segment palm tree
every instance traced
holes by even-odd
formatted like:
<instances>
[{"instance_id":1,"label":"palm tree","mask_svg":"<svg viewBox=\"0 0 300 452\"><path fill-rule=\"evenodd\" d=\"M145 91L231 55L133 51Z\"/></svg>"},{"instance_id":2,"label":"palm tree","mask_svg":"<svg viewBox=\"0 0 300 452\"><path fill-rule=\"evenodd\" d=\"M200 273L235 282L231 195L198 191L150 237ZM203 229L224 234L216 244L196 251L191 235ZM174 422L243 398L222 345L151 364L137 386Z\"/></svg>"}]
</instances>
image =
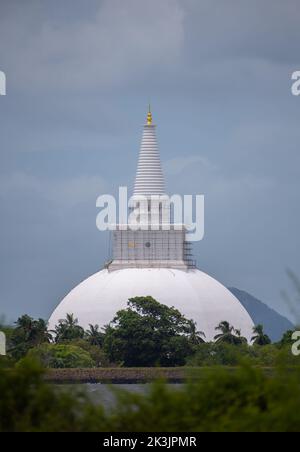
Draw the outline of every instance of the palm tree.
<instances>
[{"instance_id":1,"label":"palm tree","mask_svg":"<svg viewBox=\"0 0 300 452\"><path fill-rule=\"evenodd\" d=\"M188 323L190 323L190 335L189 337L191 341L194 345L197 345L205 343L205 340L204 340L206 337L205 333L201 331L197 331L196 327L196 323L192 320Z\"/></svg>"},{"instance_id":2,"label":"palm tree","mask_svg":"<svg viewBox=\"0 0 300 452\"><path fill-rule=\"evenodd\" d=\"M238 343L242 343L240 344L244 343L246 344L248 343L247 338L243 337L241 334L241 330L239 329L235 329L234 331L237 342Z\"/></svg>"},{"instance_id":3,"label":"palm tree","mask_svg":"<svg viewBox=\"0 0 300 452\"><path fill-rule=\"evenodd\" d=\"M31 333L31 340L34 345L38 345L44 343L50 343L52 339L52 335L51 334L48 330L48 323L43 319L38 319L33 322Z\"/></svg>"},{"instance_id":4,"label":"palm tree","mask_svg":"<svg viewBox=\"0 0 300 452\"><path fill-rule=\"evenodd\" d=\"M254 327L253 326L253 331L254 335L251 339L251 342L255 345L263 346L271 344L271 340L268 335L265 334L264 331L263 325L258 325Z\"/></svg>"},{"instance_id":5,"label":"palm tree","mask_svg":"<svg viewBox=\"0 0 300 452\"><path fill-rule=\"evenodd\" d=\"M91 345L93 345L101 347L103 346L104 336L104 332L103 334L100 330L99 332L99 325L94 325L94 326L90 324L89 326L89 330L86 331L86 333L87 339Z\"/></svg>"},{"instance_id":6,"label":"palm tree","mask_svg":"<svg viewBox=\"0 0 300 452\"><path fill-rule=\"evenodd\" d=\"M294 342L292 338L292 336L294 332L294 330L288 330L283 334L282 338L278 344L281 347L288 345L291 346Z\"/></svg>"},{"instance_id":7,"label":"palm tree","mask_svg":"<svg viewBox=\"0 0 300 452\"><path fill-rule=\"evenodd\" d=\"M57 344L64 341L71 341L75 339L82 339L84 336L84 329L78 325L78 319L74 318L74 314L66 314L66 318L59 320L58 325L56 325L54 332L56 336L55 340Z\"/></svg>"},{"instance_id":8,"label":"palm tree","mask_svg":"<svg viewBox=\"0 0 300 452\"><path fill-rule=\"evenodd\" d=\"M33 327L33 325L34 319L27 315L22 315L24 316L19 317L17 321L16 323L15 321L16 327L15 332L23 336L25 341L29 341Z\"/></svg>"},{"instance_id":9,"label":"palm tree","mask_svg":"<svg viewBox=\"0 0 300 452\"><path fill-rule=\"evenodd\" d=\"M66 320L65 318L62 322L68 326L68 327L72 328L78 325L78 319L76 318L74 318L74 314L71 314L67 313L66 316Z\"/></svg>"},{"instance_id":10,"label":"palm tree","mask_svg":"<svg viewBox=\"0 0 300 452\"><path fill-rule=\"evenodd\" d=\"M21 358L27 353L30 348L35 347L42 344L51 342L52 338L51 334L48 330L48 326L46 321L42 319L35 320L28 315L24 315L18 319L16 323L16 327L13 331L11 335L10 342L10 348L9 352L17 359Z\"/></svg>"},{"instance_id":11,"label":"palm tree","mask_svg":"<svg viewBox=\"0 0 300 452\"><path fill-rule=\"evenodd\" d=\"M239 345L247 342L247 339L241 336L241 331L237 330L226 321L222 321L215 329L216 331L220 331L220 334L217 334L214 338L217 344L218 343L225 343L235 345Z\"/></svg>"},{"instance_id":12,"label":"palm tree","mask_svg":"<svg viewBox=\"0 0 300 452\"><path fill-rule=\"evenodd\" d=\"M52 337L48 329L48 325L46 321L42 319L35 320L28 315L24 315L18 319L16 323L16 327L15 331L17 336L21 337L22 335L24 341L33 346L35 346L46 342L48 343L51 341Z\"/></svg>"}]
</instances>

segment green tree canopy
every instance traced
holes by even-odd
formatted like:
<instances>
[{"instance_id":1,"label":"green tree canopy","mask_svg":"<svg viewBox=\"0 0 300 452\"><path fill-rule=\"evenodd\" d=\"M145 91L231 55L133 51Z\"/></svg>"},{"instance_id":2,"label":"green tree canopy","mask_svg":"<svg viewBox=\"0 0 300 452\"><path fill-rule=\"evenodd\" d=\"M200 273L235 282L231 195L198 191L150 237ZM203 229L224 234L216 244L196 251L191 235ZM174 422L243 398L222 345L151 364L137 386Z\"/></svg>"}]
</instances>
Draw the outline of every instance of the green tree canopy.
<instances>
[{"instance_id":1,"label":"green tree canopy","mask_svg":"<svg viewBox=\"0 0 300 452\"><path fill-rule=\"evenodd\" d=\"M284 333L282 338L280 342L279 341L279 346L282 347L286 346L290 346L295 342L292 338L292 336L295 331L293 330L288 330L288 331Z\"/></svg>"},{"instance_id":2,"label":"green tree canopy","mask_svg":"<svg viewBox=\"0 0 300 452\"><path fill-rule=\"evenodd\" d=\"M227 321L223 321L215 328L216 330L221 332L214 337L214 338L217 343L224 343L236 345L240 345L244 343L247 343L247 339L241 336L241 331L236 329L232 326Z\"/></svg>"},{"instance_id":3,"label":"green tree canopy","mask_svg":"<svg viewBox=\"0 0 300 452\"><path fill-rule=\"evenodd\" d=\"M28 315L24 315L18 319L16 323L16 327L13 331L10 338L11 354L17 359L19 359L25 355L30 348L35 347L41 344L50 342L52 338L47 326L47 322L42 319L35 320Z\"/></svg>"},{"instance_id":4,"label":"green tree canopy","mask_svg":"<svg viewBox=\"0 0 300 452\"><path fill-rule=\"evenodd\" d=\"M84 329L78 325L78 319L75 318L73 314L67 314L65 319L61 319L56 327L54 331L55 335L55 343L61 343L66 341L70 341L76 339L80 339L84 337L85 333Z\"/></svg>"},{"instance_id":5,"label":"green tree canopy","mask_svg":"<svg viewBox=\"0 0 300 452\"><path fill-rule=\"evenodd\" d=\"M271 344L271 340L268 335L265 334L264 331L263 325L258 325L253 328L253 331L254 335L251 339L251 342L255 345L263 346Z\"/></svg>"},{"instance_id":6,"label":"green tree canopy","mask_svg":"<svg viewBox=\"0 0 300 452\"><path fill-rule=\"evenodd\" d=\"M104 338L104 333L100 331L99 326L100 325L91 325L90 323L89 327L89 331L88 329L85 334L87 340L91 345L96 346L102 347L103 346Z\"/></svg>"},{"instance_id":7,"label":"green tree canopy","mask_svg":"<svg viewBox=\"0 0 300 452\"><path fill-rule=\"evenodd\" d=\"M149 296L146 297L136 297L129 300L127 309L119 311L111 323L106 327L106 331L104 343L104 348L110 360L117 362L121 362L126 366L153 366L157 365L166 366L173 366L185 364L185 358L192 353L193 349L192 339L195 339L195 326L193 322L187 319L177 310L173 307L169 307L160 303Z\"/></svg>"}]
</instances>

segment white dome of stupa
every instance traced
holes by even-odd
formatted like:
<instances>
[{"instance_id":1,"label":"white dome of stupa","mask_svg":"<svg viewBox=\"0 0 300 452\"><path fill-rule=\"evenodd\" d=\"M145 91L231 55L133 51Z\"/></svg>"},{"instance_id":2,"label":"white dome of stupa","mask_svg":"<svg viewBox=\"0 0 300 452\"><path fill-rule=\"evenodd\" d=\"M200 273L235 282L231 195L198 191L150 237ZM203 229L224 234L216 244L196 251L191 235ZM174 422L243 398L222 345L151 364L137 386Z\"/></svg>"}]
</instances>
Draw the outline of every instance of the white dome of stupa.
<instances>
[{"instance_id":1,"label":"white dome of stupa","mask_svg":"<svg viewBox=\"0 0 300 452\"><path fill-rule=\"evenodd\" d=\"M189 319L193 319L197 325L197 329L205 333L207 341L211 341L216 334L215 327L222 321L226 320L234 327L241 330L242 335L250 340L252 333L253 322L247 312L235 296L226 288L213 278L197 269L182 270L163 268L129 268L110 272L105 269L91 276L76 287L66 296L53 313L48 324L52 330L60 319L64 319L67 313L73 313L78 320L80 325L87 329L90 324L106 325L113 319L117 311L126 308L128 299L137 296L151 296L161 303L177 309Z\"/></svg>"}]
</instances>

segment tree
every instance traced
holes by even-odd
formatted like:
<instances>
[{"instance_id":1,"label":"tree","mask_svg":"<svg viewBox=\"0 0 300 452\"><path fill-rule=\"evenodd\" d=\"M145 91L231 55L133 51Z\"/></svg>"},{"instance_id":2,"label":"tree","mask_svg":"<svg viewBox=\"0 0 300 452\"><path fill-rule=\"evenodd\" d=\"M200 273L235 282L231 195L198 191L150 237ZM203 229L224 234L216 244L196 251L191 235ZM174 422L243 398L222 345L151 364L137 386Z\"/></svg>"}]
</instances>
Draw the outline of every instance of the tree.
<instances>
[{"instance_id":1,"label":"tree","mask_svg":"<svg viewBox=\"0 0 300 452\"><path fill-rule=\"evenodd\" d=\"M205 342L205 333L201 331L197 331L196 324L193 320L190 320L190 325L191 331L190 338L191 342L195 345L204 344Z\"/></svg>"},{"instance_id":2,"label":"tree","mask_svg":"<svg viewBox=\"0 0 300 452\"><path fill-rule=\"evenodd\" d=\"M263 325L258 325L254 327L253 326L253 331L254 335L251 339L251 342L255 345L263 346L271 344L271 340L268 335L267 336L264 332Z\"/></svg>"},{"instance_id":3,"label":"tree","mask_svg":"<svg viewBox=\"0 0 300 452\"><path fill-rule=\"evenodd\" d=\"M147 297L136 297L129 300L127 309L119 311L111 323L106 327L106 331L104 343L104 348L110 360L116 362L121 362L126 366L153 366L158 365L171 366L184 364L185 358L193 353L193 346L191 338L196 333L190 320L186 319L180 312L173 307L169 307L159 303L151 297Z\"/></svg>"},{"instance_id":4,"label":"tree","mask_svg":"<svg viewBox=\"0 0 300 452\"><path fill-rule=\"evenodd\" d=\"M70 341L74 339L79 339L83 338L85 333L83 328L78 325L78 319L74 318L74 314L67 314L65 319L61 319L58 324L55 328L54 332L56 336L55 337L55 343L59 343L67 341Z\"/></svg>"},{"instance_id":5,"label":"tree","mask_svg":"<svg viewBox=\"0 0 300 452\"><path fill-rule=\"evenodd\" d=\"M217 334L214 338L217 344L218 343L224 343L236 345L240 345L244 343L247 343L247 339L241 336L241 331L237 330L226 321L222 321L215 329L216 331L220 331L220 334Z\"/></svg>"},{"instance_id":6,"label":"tree","mask_svg":"<svg viewBox=\"0 0 300 452\"><path fill-rule=\"evenodd\" d=\"M104 338L104 332L103 334L100 330L99 332L99 325L94 325L94 326L90 324L89 326L89 330L86 331L86 337L88 341L91 345L102 347L103 346Z\"/></svg>"},{"instance_id":7,"label":"tree","mask_svg":"<svg viewBox=\"0 0 300 452\"><path fill-rule=\"evenodd\" d=\"M242 344L248 344L248 342L246 338L241 335L241 330L239 329L234 329L234 333L236 340L235 338L235 342L237 345Z\"/></svg>"},{"instance_id":8,"label":"tree","mask_svg":"<svg viewBox=\"0 0 300 452\"><path fill-rule=\"evenodd\" d=\"M18 319L16 323L16 327L12 333L10 342L11 344L11 348L10 353L17 359L19 359L25 355L30 348L37 346L44 343L50 343L52 337L48 329L46 320L41 319L35 320L28 315L24 315Z\"/></svg>"},{"instance_id":9,"label":"tree","mask_svg":"<svg viewBox=\"0 0 300 452\"><path fill-rule=\"evenodd\" d=\"M27 342L34 346L46 342L50 342L52 336L48 330L47 322L42 319L35 320L28 315L24 315L18 319L16 323L16 327L15 332L17 333L19 332L23 334L26 342Z\"/></svg>"},{"instance_id":10,"label":"tree","mask_svg":"<svg viewBox=\"0 0 300 452\"><path fill-rule=\"evenodd\" d=\"M292 338L292 336L295 331L293 330L287 330L283 335L283 336L278 345L281 347L290 346L295 342Z\"/></svg>"}]
</instances>

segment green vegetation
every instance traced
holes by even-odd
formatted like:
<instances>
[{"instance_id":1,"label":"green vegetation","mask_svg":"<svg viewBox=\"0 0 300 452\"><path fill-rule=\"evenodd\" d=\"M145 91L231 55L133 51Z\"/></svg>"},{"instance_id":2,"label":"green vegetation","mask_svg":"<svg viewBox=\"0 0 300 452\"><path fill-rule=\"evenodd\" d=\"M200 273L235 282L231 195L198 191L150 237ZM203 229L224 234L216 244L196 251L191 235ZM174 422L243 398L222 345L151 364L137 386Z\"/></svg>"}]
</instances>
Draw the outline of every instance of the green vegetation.
<instances>
[{"instance_id":1,"label":"green vegetation","mask_svg":"<svg viewBox=\"0 0 300 452\"><path fill-rule=\"evenodd\" d=\"M271 344L260 324L253 329L252 347L238 331L225 320L216 326L215 342L206 343L204 334L197 331L195 323L185 317L175 309L163 305L150 297L139 297L129 300L127 309L118 312L110 324L102 331L95 325L90 325L89 330L84 331L72 314L61 320L53 332L49 332L45 321L24 316L17 320L15 328L5 326L3 321L1 327L7 335L8 357L0 357L0 431L44 431L75 432L102 431L125 432L152 431L156 432L205 431L270 431L297 432L300 428L300 373L299 358L291 354L292 332L287 332L278 344ZM148 393L144 395L112 389L116 398L116 406L108 410L90 400L86 392L49 385L46 381L119 381L150 381L160 378L186 382L180 387L175 389L161 382L154 383Z\"/></svg>"},{"instance_id":2,"label":"green vegetation","mask_svg":"<svg viewBox=\"0 0 300 452\"><path fill-rule=\"evenodd\" d=\"M216 328L216 332L217 331L221 332L214 337L216 343L225 343L235 345L240 345L244 343L247 343L247 339L241 336L241 332L232 326L226 321L222 321Z\"/></svg>"},{"instance_id":3,"label":"green vegetation","mask_svg":"<svg viewBox=\"0 0 300 452\"><path fill-rule=\"evenodd\" d=\"M127 308L118 312L113 320L101 331L98 325L90 325L87 331L82 328L73 314L68 314L65 319L60 320L54 331L48 331L46 322L42 319L35 320L26 315L19 318L14 328L5 326L3 319L1 328L7 335L8 355L15 363L27 356L37 358L45 368L63 368L134 367L164 367L185 366L203 367L216 365L227 366L237 366L242 360L257 366L275 366L282 354L286 354L292 365L296 359L291 355L292 331L286 332L279 344L273 344L265 333L262 325L257 325L253 330L252 345L250 346L240 332L225 320L216 326L215 342L206 342L204 333L197 331L195 323L191 320L186 318L176 309L159 303L151 297L137 297L129 300Z\"/></svg>"},{"instance_id":4,"label":"green vegetation","mask_svg":"<svg viewBox=\"0 0 300 452\"><path fill-rule=\"evenodd\" d=\"M201 367L214 366L237 366L244 362L261 367L273 367L282 361L283 357L290 365L295 365L300 364L299 358L292 355L290 346L280 346L277 344L272 344L265 346L260 346L256 345L250 346L246 344L242 344L238 346L224 343L206 343L198 346L193 355L187 358L186 364L189 366Z\"/></svg>"},{"instance_id":5,"label":"green vegetation","mask_svg":"<svg viewBox=\"0 0 300 452\"><path fill-rule=\"evenodd\" d=\"M86 351L79 347L74 345L64 345L44 344L30 350L27 355L29 357L39 361L45 368L90 368L95 367L95 363L92 358L90 354Z\"/></svg>"},{"instance_id":6,"label":"green vegetation","mask_svg":"<svg viewBox=\"0 0 300 452\"><path fill-rule=\"evenodd\" d=\"M55 334L55 342L58 343L77 339L81 339L84 337L85 333L84 329L78 325L78 319L75 319L73 314L67 314L66 319L61 319L56 327L54 332Z\"/></svg>"},{"instance_id":7,"label":"green vegetation","mask_svg":"<svg viewBox=\"0 0 300 452\"><path fill-rule=\"evenodd\" d=\"M82 392L76 392L47 385L43 378L43 372L37 364L27 358L17 366L10 368L0 368L0 431L20 432L24 431L45 432L49 431L68 432L110 432L197 432L248 432L298 432L300 427L300 371L296 369L287 371L282 367L277 369L271 378L259 369L244 365L232 373L220 368L212 368L203 374L201 379L191 381L179 388L175 389L162 383L155 383L146 395L115 390L116 404L111 410L105 410L102 406L96 405Z\"/></svg>"},{"instance_id":8,"label":"green vegetation","mask_svg":"<svg viewBox=\"0 0 300 452\"><path fill-rule=\"evenodd\" d=\"M177 309L171 308L159 303L151 297L137 297L129 300L127 309L119 311L114 319L106 329L104 343L104 349L111 361L122 362L126 367L137 366L169 366L184 365L186 357L192 354L193 350L193 342L195 339L195 325L191 320L187 320Z\"/></svg>"},{"instance_id":9,"label":"green vegetation","mask_svg":"<svg viewBox=\"0 0 300 452\"><path fill-rule=\"evenodd\" d=\"M87 340L90 345L95 346L102 347L104 342L104 337L105 337L104 333L100 332L99 329L99 325L94 325L96 326L90 325L89 328L90 329L86 331L86 336Z\"/></svg>"},{"instance_id":10,"label":"green vegetation","mask_svg":"<svg viewBox=\"0 0 300 452\"><path fill-rule=\"evenodd\" d=\"M49 343L52 337L50 333L47 328L47 322L42 319L35 320L27 315L21 316L16 323L16 327L11 334L9 338L9 342L10 352L13 358L18 359L22 358L31 348L38 346L44 343Z\"/></svg>"},{"instance_id":11,"label":"green vegetation","mask_svg":"<svg viewBox=\"0 0 300 452\"><path fill-rule=\"evenodd\" d=\"M0 431L5 432L14 432L81 431L85 430L85 423L88 419L88 415L89 405L84 397L79 394L77 395L62 391L58 391L52 386L45 384L43 377L43 371L38 363L24 358L19 365L11 368L0 367L0 389L1 393L0 404ZM97 409L97 415L101 420L101 409Z\"/></svg>"},{"instance_id":12,"label":"green vegetation","mask_svg":"<svg viewBox=\"0 0 300 452\"><path fill-rule=\"evenodd\" d=\"M282 347L285 346L290 346L292 345L294 341L292 340L292 336L294 332L295 331L289 330L283 335L283 336L280 342L280 344Z\"/></svg>"},{"instance_id":13,"label":"green vegetation","mask_svg":"<svg viewBox=\"0 0 300 452\"><path fill-rule=\"evenodd\" d=\"M263 346L271 344L271 340L264 332L263 325L256 325L258 326L254 327L253 331L255 335L252 338L252 343L255 345Z\"/></svg>"},{"instance_id":14,"label":"green vegetation","mask_svg":"<svg viewBox=\"0 0 300 452\"><path fill-rule=\"evenodd\" d=\"M95 367L104 367L113 366L113 363L110 363L102 347L101 347L97 345L92 345L90 342L88 337L85 338L69 341L64 342L64 345L69 346L75 346L87 352L90 356L95 364Z\"/></svg>"}]
</instances>

